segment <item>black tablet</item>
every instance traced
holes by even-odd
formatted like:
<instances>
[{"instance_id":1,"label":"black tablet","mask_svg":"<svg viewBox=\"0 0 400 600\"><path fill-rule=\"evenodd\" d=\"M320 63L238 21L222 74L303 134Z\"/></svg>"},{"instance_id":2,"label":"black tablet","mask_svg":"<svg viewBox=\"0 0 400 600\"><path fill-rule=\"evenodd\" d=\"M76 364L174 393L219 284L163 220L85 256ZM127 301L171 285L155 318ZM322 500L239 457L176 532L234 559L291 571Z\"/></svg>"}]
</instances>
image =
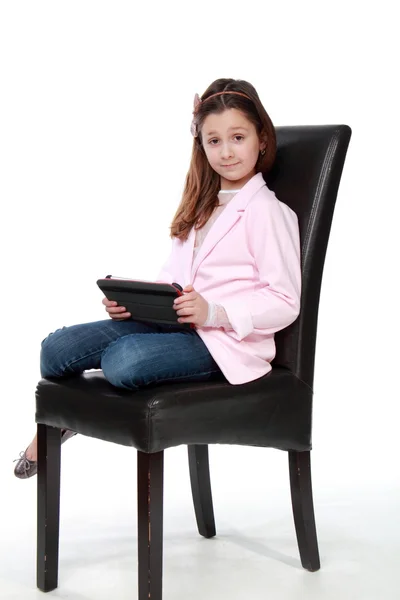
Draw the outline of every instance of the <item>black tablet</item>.
<instances>
[{"instance_id":1,"label":"black tablet","mask_svg":"<svg viewBox=\"0 0 400 600\"><path fill-rule=\"evenodd\" d=\"M152 323L173 325L179 328L186 329L195 328L194 324L188 323L177 323L178 316L173 307L173 303L175 298L182 295L182 289L179 284L157 283L152 282L119 278L108 275L103 279L97 280L97 284L106 297L112 301L116 301L120 306L124 306L131 315L130 319Z\"/></svg>"}]
</instances>

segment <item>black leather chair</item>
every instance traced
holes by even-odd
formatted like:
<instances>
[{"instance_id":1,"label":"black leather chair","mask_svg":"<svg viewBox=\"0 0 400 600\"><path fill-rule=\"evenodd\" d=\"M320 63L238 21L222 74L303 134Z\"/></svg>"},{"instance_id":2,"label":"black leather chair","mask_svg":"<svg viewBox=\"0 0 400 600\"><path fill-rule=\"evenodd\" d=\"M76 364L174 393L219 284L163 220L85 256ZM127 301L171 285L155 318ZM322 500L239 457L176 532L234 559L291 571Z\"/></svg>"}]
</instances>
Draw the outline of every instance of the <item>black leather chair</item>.
<instances>
[{"instance_id":1,"label":"black leather chair","mask_svg":"<svg viewBox=\"0 0 400 600\"><path fill-rule=\"evenodd\" d=\"M276 334L277 353L270 373L250 383L234 386L223 380L218 381L156 385L131 392L116 388L107 382L100 371L59 379L44 379L39 382L36 394L36 421L38 425L38 516L37 585L43 592L57 588L58 570L60 477L60 432L63 427L84 435L136 448L138 459L138 564L139 600L162 600L163 498L163 451L170 447L187 444L193 498L199 533L206 537L215 536L215 530L208 461L208 444L233 444L277 448L288 452L293 513L302 566L310 571L318 570L320 565L313 506L310 463L314 361L320 288L326 251L338 188L351 133L347 125L277 127L278 152L273 170L265 176L268 186L298 214L300 224L302 247L302 303L300 315L292 325Z\"/></svg>"}]
</instances>

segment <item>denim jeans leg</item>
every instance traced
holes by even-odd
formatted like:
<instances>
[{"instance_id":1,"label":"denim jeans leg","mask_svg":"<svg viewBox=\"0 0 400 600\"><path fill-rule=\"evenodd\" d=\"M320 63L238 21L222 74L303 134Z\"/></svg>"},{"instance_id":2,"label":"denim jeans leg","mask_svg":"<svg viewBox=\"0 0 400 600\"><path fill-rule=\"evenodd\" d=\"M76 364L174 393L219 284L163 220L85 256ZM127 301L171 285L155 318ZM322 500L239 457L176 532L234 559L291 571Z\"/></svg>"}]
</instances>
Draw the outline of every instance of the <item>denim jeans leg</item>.
<instances>
[{"instance_id":1,"label":"denim jeans leg","mask_svg":"<svg viewBox=\"0 0 400 600\"><path fill-rule=\"evenodd\" d=\"M70 374L77 374L89 369L100 369L101 355L110 343L128 334L156 332L160 330L160 326L137 322L133 320L117 321L107 319L99 321L63 327L48 335L41 343L40 368L42 377L59 377Z\"/></svg>"},{"instance_id":2,"label":"denim jeans leg","mask_svg":"<svg viewBox=\"0 0 400 600\"><path fill-rule=\"evenodd\" d=\"M123 336L111 343L103 353L101 359L101 367L105 377L113 386L129 389L137 389L143 386L170 381L203 381L218 378L224 379L222 372L199 335L194 331L180 331L167 333L131 334Z\"/></svg>"}]
</instances>

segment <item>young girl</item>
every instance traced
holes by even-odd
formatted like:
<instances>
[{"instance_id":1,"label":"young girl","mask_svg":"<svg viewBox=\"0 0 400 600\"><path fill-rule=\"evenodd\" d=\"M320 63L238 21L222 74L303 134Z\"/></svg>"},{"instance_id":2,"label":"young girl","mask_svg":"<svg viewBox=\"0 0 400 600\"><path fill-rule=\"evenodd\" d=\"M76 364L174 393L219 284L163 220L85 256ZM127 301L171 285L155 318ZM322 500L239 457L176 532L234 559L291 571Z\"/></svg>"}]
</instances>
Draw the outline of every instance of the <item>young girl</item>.
<instances>
[{"instance_id":1,"label":"young girl","mask_svg":"<svg viewBox=\"0 0 400 600\"><path fill-rule=\"evenodd\" d=\"M271 370L270 363L275 355L274 333L288 326L297 318L300 308L301 281L299 229L296 214L267 187L262 175L272 167L276 151L276 139L274 127L253 86L244 80L218 79L210 85L201 97L195 96L191 132L194 138L191 161L181 202L171 225L172 250L156 281L182 284L184 295L174 301L178 323L193 323L195 328L188 330L173 326L138 322L122 307L104 298L103 303L111 319L60 328L42 341L40 363L41 377L60 377L90 369L102 369L106 379L114 386L134 390L146 385L174 381L201 381L221 379L233 384L242 384L259 378ZM37 472L36 436L27 449L21 453L15 469L15 476L26 479ZM75 433L63 430L62 443Z\"/></svg>"}]
</instances>

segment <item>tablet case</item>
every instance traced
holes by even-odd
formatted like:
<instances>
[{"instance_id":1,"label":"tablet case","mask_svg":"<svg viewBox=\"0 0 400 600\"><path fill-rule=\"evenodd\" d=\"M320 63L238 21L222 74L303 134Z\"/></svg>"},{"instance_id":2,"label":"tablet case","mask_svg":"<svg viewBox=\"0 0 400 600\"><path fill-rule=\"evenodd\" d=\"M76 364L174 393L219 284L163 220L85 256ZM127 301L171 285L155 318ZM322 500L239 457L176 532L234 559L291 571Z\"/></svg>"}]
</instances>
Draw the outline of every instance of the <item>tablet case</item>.
<instances>
[{"instance_id":1,"label":"tablet case","mask_svg":"<svg viewBox=\"0 0 400 600\"><path fill-rule=\"evenodd\" d=\"M173 307L173 303L175 298L182 295L180 284L156 283L152 282L117 278L110 276L106 276L106 278L97 280L97 284L104 294L109 300L116 301L120 306L124 306L127 312L131 313L130 319L152 323L172 325L182 329L190 329L196 326L190 323L177 323L178 316Z\"/></svg>"}]
</instances>

